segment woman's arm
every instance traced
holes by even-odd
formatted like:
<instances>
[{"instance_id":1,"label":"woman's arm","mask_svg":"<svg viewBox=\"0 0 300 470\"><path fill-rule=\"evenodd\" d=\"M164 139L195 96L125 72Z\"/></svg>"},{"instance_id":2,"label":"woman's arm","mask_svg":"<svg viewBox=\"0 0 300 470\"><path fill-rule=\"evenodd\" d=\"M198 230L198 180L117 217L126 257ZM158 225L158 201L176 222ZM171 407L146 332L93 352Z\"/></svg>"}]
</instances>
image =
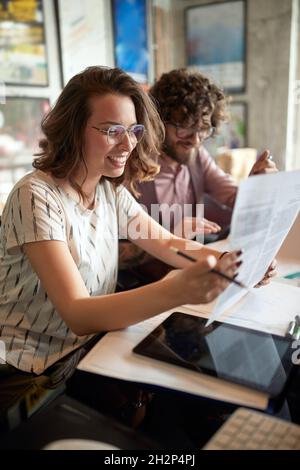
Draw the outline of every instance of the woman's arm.
<instances>
[{"instance_id":1,"label":"woman's arm","mask_svg":"<svg viewBox=\"0 0 300 470\"><path fill-rule=\"evenodd\" d=\"M189 251L191 255L199 260L203 260L209 255L213 255L218 259L221 254L219 251L208 248L198 242L181 238L174 235L168 231L152 218L144 211L137 216L130 220L128 230L128 239L134 243L137 246L151 255L163 261L168 264L177 268L181 268L189 266L190 262L180 257L170 250L170 246L174 246L182 251Z\"/></svg>"},{"instance_id":2,"label":"woman's arm","mask_svg":"<svg viewBox=\"0 0 300 470\"><path fill-rule=\"evenodd\" d=\"M23 245L24 251L54 306L71 330L79 336L104 331L123 328L185 303L207 303L217 296L226 287L227 282L218 276L208 272L216 263L215 258L209 257L200 263L195 263L183 270L171 279L164 279L144 287L121 293L90 297L88 292L66 243L61 241L40 241ZM235 273L237 257L235 253L223 261L222 270L231 276Z\"/></svg>"}]
</instances>

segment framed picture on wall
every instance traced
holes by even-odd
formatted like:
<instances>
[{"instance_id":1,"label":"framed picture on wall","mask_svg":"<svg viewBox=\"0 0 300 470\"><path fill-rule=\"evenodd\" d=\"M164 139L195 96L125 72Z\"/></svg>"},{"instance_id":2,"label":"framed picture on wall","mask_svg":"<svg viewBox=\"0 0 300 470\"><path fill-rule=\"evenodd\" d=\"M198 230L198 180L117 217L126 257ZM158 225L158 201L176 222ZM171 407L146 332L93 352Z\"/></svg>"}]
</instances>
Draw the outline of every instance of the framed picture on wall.
<instances>
[{"instance_id":1,"label":"framed picture on wall","mask_svg":"<svg viewBox=\"0 0 300 470\"><path fill-rule=\"evenodd\" d=\"M221 148L226 148L231 149L247 147L247 104L243 102L234 102L229 105L229 120L221 125L220 133L205 142L205 146L212 156L215 157Z\"/></svg>"},{"instance_id":2,"label":"framed picture on wall","mask_svg":"<svg viewBox=\"0 0 300 470\"><path fill-rule=\"evenodd\" d=\"M107 18L106 14L109 7L106 0L90 0L86 1L78 0L58 0L58 22L60 37L61 61L64 86L69 79L87 67L95 65L113 65L112 51L108 42L107 25Z\"/></svg>"},{"instance_id":3,"label":"framed picture on wall","mask_svg":"<svg viewBox=\"0 0 300 470\"><path fill-rule=\"evenodd\" d=\"M5 200L12 187L24 174L32 169L33 154L39 150L38 143L42 135L40 123L43 117L48 111L50 107L48 98L10 97L6 97L6 103L0 106L0 207Z\"/></svg>"},{"instance_id":4,"label":"framed picture on wall","mask_svg":"<svg viewBox=\"0 0 300 470\"><path fill-rule=\"evenodd\" d=\"M44 115L49 111L50 107L48 98L23 97L6 97L6 103L0 106L0 165L5 161L14 164L32 163L33 154L38 148L38 141L41 136L41 121Z\"/></svg>"},{"instance_id":5,"label":"framed picture on wall","mask_svg":"<svg viewBox=\"0 0 300 470\"><path fill-rule=\"evenodd\" d=\"M190 7L185 10L185 20L187 67L197 67L200 72L209 77L217 84L224 89L232 93L236 92L239 93L245 90L246 35L246 2L242 0L227 1L229 2L214 3Z\"/></svg>"},{"instance_id":6,"label":"framed picture on wall","mask_svg":"<svg viewBox=\"0 0 300 470\"><path fill-rule=\"evenodd\" d=\"M48 86L48 70L46 48L44 26L44 17L42 4L42 0L21 1L17 0L0 0L0 76L2 81L8 84L19 85Z\"/></svg>"},{"instance_id":7,"label":"framed picture on wall","mask_svg":"<svg viewBox=\"0 0 300 470\"><path fill-rule=\"evenodd\" d=\"M114 45L115 65L130 74L134 79L140 83L148 83L149 63L148 38L147 35L147 0L112 0L112 7L114 34Z\"/></svg>"}]
</instances>

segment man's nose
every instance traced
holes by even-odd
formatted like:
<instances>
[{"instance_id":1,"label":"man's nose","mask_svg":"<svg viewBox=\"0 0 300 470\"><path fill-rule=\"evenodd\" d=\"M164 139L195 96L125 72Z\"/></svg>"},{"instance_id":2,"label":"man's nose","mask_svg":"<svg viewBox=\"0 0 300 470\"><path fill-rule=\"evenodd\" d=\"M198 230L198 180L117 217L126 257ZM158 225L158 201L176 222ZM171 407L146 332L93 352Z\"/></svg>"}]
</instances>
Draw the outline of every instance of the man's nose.
<instances>
[{"instance_id":1,"label":"man's nose","mask_svg":"<svg viewBox=\"0 0 300 470\"><path fill-rule=\"evenodd\" d=\"M200 133L196 131L194 132L193 132L189 138L189 141L194 145L200 145L203 139L201 137Z\"/></svg>"}]
</instances>

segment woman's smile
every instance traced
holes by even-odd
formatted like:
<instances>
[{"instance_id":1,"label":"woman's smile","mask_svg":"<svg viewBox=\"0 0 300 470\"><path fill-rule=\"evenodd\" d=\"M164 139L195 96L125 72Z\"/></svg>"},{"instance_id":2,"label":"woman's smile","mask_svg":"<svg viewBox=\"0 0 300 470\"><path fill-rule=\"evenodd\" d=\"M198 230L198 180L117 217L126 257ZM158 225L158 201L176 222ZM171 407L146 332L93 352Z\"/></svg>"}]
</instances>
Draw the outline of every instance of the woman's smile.
<instances>
[{"instance_id":1,"label":"woman's smile","mask_svg":"<svg viewBox=\"0 0 300 470\"><path fill-rule=\"evenodd\" d=\"M128 156L120 156L114 155L110 155L106 158L108 158L111 165L115 168L123 168L125 165L128 158Z\"/></svg>"}]
</instances>

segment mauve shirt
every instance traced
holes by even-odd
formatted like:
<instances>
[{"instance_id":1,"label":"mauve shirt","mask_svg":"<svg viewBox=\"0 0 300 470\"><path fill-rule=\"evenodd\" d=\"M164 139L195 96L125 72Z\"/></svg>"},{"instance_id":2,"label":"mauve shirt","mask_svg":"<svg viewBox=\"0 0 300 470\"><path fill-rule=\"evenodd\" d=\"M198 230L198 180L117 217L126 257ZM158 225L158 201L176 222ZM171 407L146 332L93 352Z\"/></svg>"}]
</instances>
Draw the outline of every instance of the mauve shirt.
<instances>
[{"instance_id":1,"label":"mauve shirt","mask_svg":"<svg viewBox=\"0 0 300 470\"><path fill-rule=\"evenodd\" d=\"M181 165L175 170L168 165L166 161L159 157L158 162L161 166L160 173L155 177L154 181L145 182L138 185L138 190L140 194L138 202L146 206L148 212L151 216L151 204L160 204L160 211L162 216L167 211L169 211L168 206L176 203L180 205L182 212L184 204L195 204L202 201L203 194L206 193L221 204L225 205L232 208L235 201L237 190L237 186L231 176L227 174L218 166L205 148L201 147L198 154L196 164L192 170L186 165ZM197 171L201 172L197 185L193 184L190 171ZM171 231L173 226L174 217L172 217L171 224ZM188 216L192 214L184 214Z\"/></svg>"},{"instance_id":2,"label":"mauve shirt","mask_svg":"<svg viewBox=\"0 0 300 470\"><path fill-rule=\"evenodd\" d=\"M185 209L184 216L192 216L192 207L196 202L195 196L191 180L190 171L186 165L178 165L176 169L171 166L163 159L159 157L159 162L161 169L154 181L155 189L159 203L161 204L160 211L162 216L162 220L168 220L167 212L169 212L169 207L174 204L173 209L171 212L171 231L174 227L174 222L180 221Z\"/></svg>"}]
</instances>

